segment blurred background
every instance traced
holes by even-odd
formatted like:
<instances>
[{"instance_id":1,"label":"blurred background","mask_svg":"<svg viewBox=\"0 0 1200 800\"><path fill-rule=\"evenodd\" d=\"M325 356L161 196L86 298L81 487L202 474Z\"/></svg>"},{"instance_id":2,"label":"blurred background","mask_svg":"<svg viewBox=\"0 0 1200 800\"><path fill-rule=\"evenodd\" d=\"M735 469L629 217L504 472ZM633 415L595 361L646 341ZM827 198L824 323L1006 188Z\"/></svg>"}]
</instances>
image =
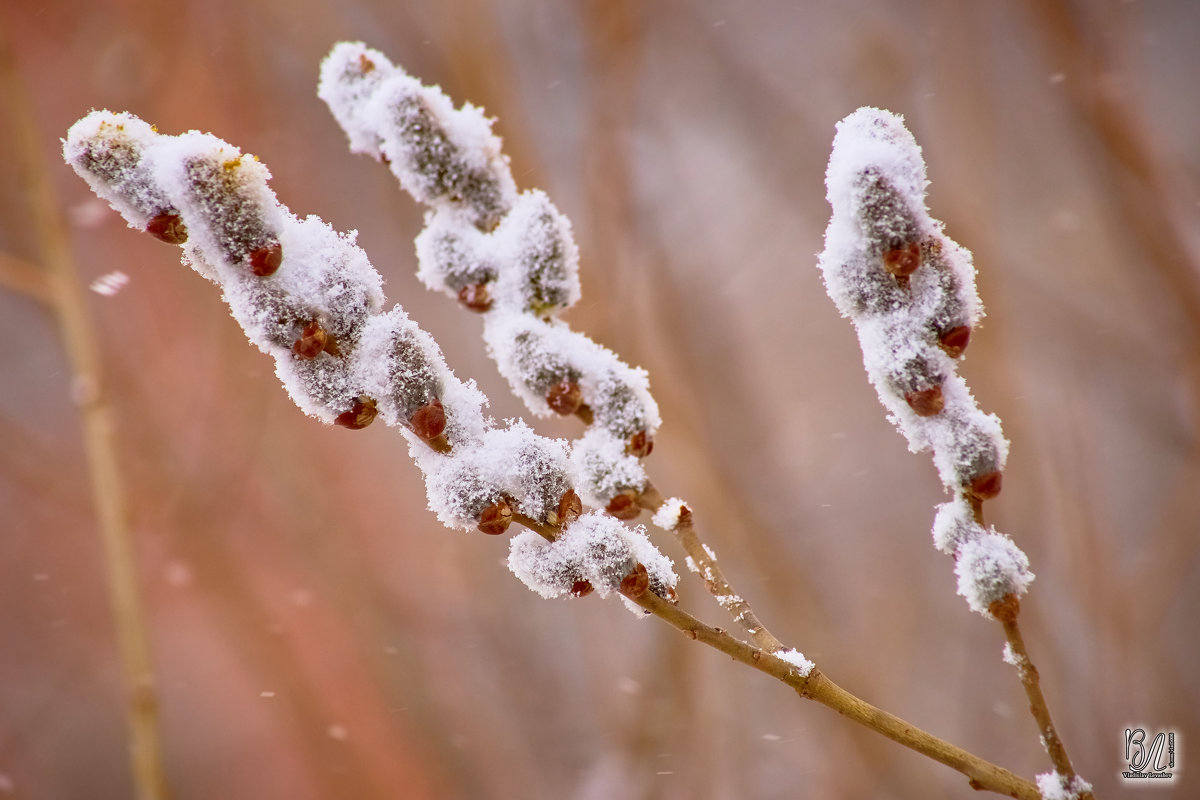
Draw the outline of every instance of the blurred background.
<instances>
[{"instance_id":1,"label":"blurred background","mask_svg":"<svg viewBox=\"0 0 1200 800\"><path fill-rule=\"evenodd\" d=\"M931 210L974 255L988 315L961 367L983 408L1001 415L1012 446L1003 492L986 513L1029 554L1037 579L1023 605L1024 631L1060 730L1079 769L1105 798L1134 795L1120 780L1126 726L1176 731L1181 779L1160 798L1194 791L1192 744L1200 745L1200 448L1200 103L1200 6L1190 0L962 3L951 0L726 1L341 0L9 0L0 11L4 74L0 128L0 610L0 798L132 798L126 680L109 580L115 564L98 518L127 523L155 675L166 777L175 798L835 798L972 796L963 778L610 601L538 599L504 569L505 539L448 532L425 509L423 486L395 430L324 428L292 407L266 358L249 345L208 283L177 263L177 250L131 231L61 162L59 137L91 107L133 111L168 133L203 128L262 158L282 203L358 233L394 300L437 337L458 375L478 380L499 419L524 414L481 349L480 320L416 283L413 244L422 213L380 165L348 153L343 135L314 93L319 61L336 40L361 38L419 77L494 114L521 188L543 187L572 219L583 255L584 300L567 319L648 371L666 420L647 466L663 494L685 497L732 580L774 632L860 696L1027 778L1050 769L1014 670L1001 662L1002 632L955 596L952 561L932 549L928 529L943 494L928 455L910 455L866 382L853 330L825 296L815 264L828 214L822 179L836 120L867 103L904 114L929 163ZM683 606L713 625L732 625L691 574L682 577ZM115 295L88 289L115 270L129 278ZM566 436L579 429L558 421L540 430Z\"/></svg>"}]
</instances>

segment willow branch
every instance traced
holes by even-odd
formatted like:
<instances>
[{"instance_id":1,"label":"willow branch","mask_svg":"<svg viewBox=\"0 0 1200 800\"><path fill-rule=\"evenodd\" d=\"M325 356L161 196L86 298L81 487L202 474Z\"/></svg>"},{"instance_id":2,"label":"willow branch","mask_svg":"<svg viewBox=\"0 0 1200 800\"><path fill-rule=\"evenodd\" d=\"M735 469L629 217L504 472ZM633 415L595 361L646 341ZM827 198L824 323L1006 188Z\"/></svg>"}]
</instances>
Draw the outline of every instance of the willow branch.
<instances>
[{"instance_id":1,"label":"willow branch","mask_svg":"<svg viewBox=\"0 0 1200 800\"><path fill-rule=\"evenodd\" d=\"M946 765L967 777L972 788L989 791L1023 800L1040 800L1041 796L1034 784L1009 771L922 730L898 717L875 707L837 685L815 667L806 677L792 664L770 653L739 640L722 629L706 625L676 606L648 591L623 592L632 602L680 631L691 640L698 641L722 652L739 662L766 674L789 686L802 697L813 700L866 727L918 753Z\"/></svg>"}]
</instances>

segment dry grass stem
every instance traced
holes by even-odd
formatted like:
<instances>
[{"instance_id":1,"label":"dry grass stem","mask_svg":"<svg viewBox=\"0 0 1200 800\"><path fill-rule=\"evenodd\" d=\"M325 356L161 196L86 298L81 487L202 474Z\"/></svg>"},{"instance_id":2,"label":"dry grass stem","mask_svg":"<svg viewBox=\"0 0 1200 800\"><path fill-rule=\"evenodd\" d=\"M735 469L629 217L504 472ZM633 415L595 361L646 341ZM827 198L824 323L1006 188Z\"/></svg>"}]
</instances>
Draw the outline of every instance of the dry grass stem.
<instances>
[{"instance_id":1,"label":"dry grass stem","mask_svg":"<svg viewBox=\"0 0 1200 800\"><path fill-rule=\"evenodd\" d=\"M54 312L72 370L71 387L81 414L88 471L105 558L107 583L128 698L125 711L129 726L133 779L139 800L166 800L170 795L164 770L154 675L139 584L134 543L130 532L128 503L118 457L113 413L106 400L100 358L56 198L42 160L38 131L23 87L17 75L6 30L0 29L0 81L9 111L9 122L23 171L41 258L48 272L44 279L26 282L35 298L42 293Z\"/></svg>"}]
</instances>

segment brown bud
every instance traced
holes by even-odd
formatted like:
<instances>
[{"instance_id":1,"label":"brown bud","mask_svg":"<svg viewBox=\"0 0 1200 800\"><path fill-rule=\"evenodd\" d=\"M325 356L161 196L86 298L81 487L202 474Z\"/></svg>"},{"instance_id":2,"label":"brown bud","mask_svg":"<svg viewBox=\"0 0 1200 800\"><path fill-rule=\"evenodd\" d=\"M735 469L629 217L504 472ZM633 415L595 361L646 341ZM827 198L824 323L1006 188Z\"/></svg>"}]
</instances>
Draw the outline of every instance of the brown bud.
<instances>
[{"instance_id":1,"label":"brown bud","mask_svg":"<svg viewBox=\"0 0 1200 800\"><path fill-rule=\"evenodd\" d=\"M623 578L621 584L620 589L621 593L631 598L637 598L644 594L649 588L649 576L644 564L638 563L632 572Z\"/></svg>"},{"instance_id":2,"label":"brown bud","mask_svg":"<svg viewBox=\"0 0 1200 800\"><path fill-rule=\"evenodd\" d=\"M186 227L179 215L170 213L160 213L149 221L146 226L145 231L156 238L169 244L180 245L187 241L188 236Z\"/></svg>"},{"instance_id":3,"label":"brown bud","mask_svg":"<svg viewBox=\"0 0 1200 800\"><path fill-rule=\"evenodd\" d=\"M947 355L953 358L957 358L961 355L968 345L972 329L966 325L954 327L946 331L939 336L939 345Z\"/></svg>"},{"instance_id":4,"label":"brown bud","mask_svg":"<svg viewBox=\"0 0 1200 800\"><path fill-rule=\"evenodd\" d=\"M491 309L493 300L485 283L464 285L458 292L458 299L461 305L470 310L479 313L484 313Z\"/></svg>"},{"instance_id":5,"label":"brown bud","mask_svg":"<svg viewBox=\"0 0 1200 800\"><path fill-rule=\"evenodd\" d=\"M373 61L364 54L360 54L359 61L359 66L361 73L365 74L370 72L375 69L375 65Z\"/></svg>"},{"instance_id":6,"label":"brown bud","mask_svg":"<svg viewBox=\"0 0 1200 800\"><path fill-rule=\"evenodd\" d=\"M504 533L510 525L512 517L512 509L503 498L481 512L478 530L489 535L499 535Z\"/></svg>"},{"instance_id":7,"label":"brown bud","mask_svg":"<svg viewBox=\"0 0 1200 800\"><path fill-rule=\"evenodd\" d=\"M653 439L643 430L632 435L627 443L625 453L640 458L648 456L652 452L654 444Z\"/></svg>"},{"instance_id":8,"label":"brown bud","mask_svg":"<svg viewBox=\"0 0 1200 800\"><path fill-rule=\"evenodd\" d=\"M968 494L981 500L993 499L1000 493L1002 486L1002 473L998 470L978 476L971 480L967 488Z\"/></svg>"},{"instance_id":9,"label":"brown bud","mask_svg":"<svg viewBox=\"0 0 1200 800\"><path fill-rule=\"evenodd\" d=\"M259 248L251 252L249 256L249 262L251 270L256 276L265 277L274 273L282 263L282 247L280 243L276 243Z\"/></svg>"},{"instance_id":10,"label":"brown bud","mask_svg":"<svg viewBox=\"0 0 1200 800\"><path fill-rule=\"evenodd\" d=\"M944 409L944 398L940 385L927 389L905 393L905 400L915 413L919 416L926 417L936 415Z\"/></svg>"},{"instance_id":11,"label":"brown bud","mask_svg":"<svg viewBox=\"0 0 1200 800\"><path fill-rule=\"evenodd\" d=\"M446 415L441 400L435 399L417 410L409 419L409 423L415 433L425 441L432 441L442 434L446 426Z\"/></svg>"},{"instance_id":12,"label":"brown bud","mask_svg":"<svg viewBox=\"0 0 1200 800\"><path fill-rule=\"evenodd\" d=\"M300 338L296 340L293 346L293 352L301 358L306 360L315 358L326 349L329 337L327 333L315 319L306 325L302 331Z\"/></svg>"},{"instance_id":13,"label":"brown bud","mask_svg":"<svg viewBox=\"0 0 1200 800\"><path fill-rule=\"evenodd\" d=\"M339 415L335 420L335 424L355 431L366 427L373 421L377 413L376 403L373 398L363 395L355 400L350 410Z\"/></svg>"},{"instance_id":14,"label":"brown bud","mask_svg":"<svg viewBox=\"0 0 1200 800\"><path fill-rule=\"evenodd\" d=\"M639 515L641 510L637 502L637 491L630 489L625 489L613 497L606 506L606 511L615 518L623 520L630 520L635 518Z\"/></svg>"},{"instance_id":15,"label":"brown bud","mask_svg":"<svg viewBox=\"0 0 1200 800\"><path fill-rule=\"evenodd\" d=\"M562 381L550 387L546 395L546 402L552 410L565 417L573 414L582 406L583 398L579 385L573 381Z\"/></svg>"},{"instance_id":16,"label":"brown bud","mask_svg":"<svg viewBox=\"0 0 1200 800\"><path fill-rule=\"evenodd\" d=\"M568 489L563 494L557 509L557 524L564 528L581 515L583 508L581 499L573 489Z\"/></svg>"},{"instance_id":17,"label":"brown bud","mask_svg":"<svg viewBox=\"0 0 1200 800\"><path fill-rule=\"evenodd\" d=\"M912 274L920 266L921 260L920 245L915 242L904 247L887 250L883 254L883 263L888 272L898 277L906 277Z\"/></svg>"},{"instance_id":18,"label":"brown bud","mask_svg":"<svg viewBox=\"0 0 1200 800\"><path fill-rule=\"evenodd\" d=\"M585 597L593 592L594 588L590 582L586 580L578 580L573 583L570 592L572 596L579 598Z\"/></svg>"}]
</instances>

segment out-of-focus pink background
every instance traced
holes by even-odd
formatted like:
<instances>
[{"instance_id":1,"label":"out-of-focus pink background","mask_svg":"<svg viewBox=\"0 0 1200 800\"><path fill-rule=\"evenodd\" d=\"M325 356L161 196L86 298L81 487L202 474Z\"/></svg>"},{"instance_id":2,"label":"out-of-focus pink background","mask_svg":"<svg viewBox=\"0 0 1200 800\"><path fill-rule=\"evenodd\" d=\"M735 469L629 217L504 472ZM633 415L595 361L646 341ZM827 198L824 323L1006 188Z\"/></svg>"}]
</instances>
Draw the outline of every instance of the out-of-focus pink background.
<instances>
[{"instance_id":1,"label":"out-of-focus pink background","mask_svg":"<svg viewBox=\"0 0 1200 800\"><path fill-rule=\"evenodd\" d=\"M348 154L343 135L314 93L318 62L336 40L362 38L420 77L496 116L520 186L545 188L573 221L583 254L584 299L568 319L649 372L666 421L647 466L664 493L686 497L734 583L774 631L860 696L1027 777L1049 769L1013 668L1001 662L1002 633L955 596L952 562L931 547L928 530L941 493L929 456L908 454L866 382L853 332L825 296L815 265L828 215L822 177L836 120L867 103L904 113L929 162L931 209L975 256L988 315L961 367L984 408L999 413L1013 444L1002 496L987 505L990 520L1024 547L1038 576L1024 604L1024 630L1075 765L1108 798L1132 795L1118 780L1127 725L1176 730L1182 774L1173 796L1195 792L1191 746L1200 746L1200 451L1200 104L1200 7L1189 0L1129 2L755 2L267 0L14 0L0 10L11 82L0 104L0 798L132 797L123 682L78 408L57 315L36 288L50 239L68 243L82 287L117 269L130 281L115 297L84 291L125 480L158 687L166 767L175 798L835 798L972 796L964 779L609 601L542 601L505 570L506 540L445 531L425 509L423 487L398 435L379 424L358 433L318 425L296 410L205 281L178 264L176 250L127 229L61 161L59 136L91 107L133 111L166 132L207 129L263 159L282 202L359 234L389 293L438 339L458 374L478 379L499 419L523 413L482 351L479 320L415 282L413 246L422 213L377 163ZM684 606L713 624L731 624L690 574L680 585ZM37 174L47 177L58 200L49 216L28 202ZM21 115L35 124L37 152L15 146Z\"/></svg>"}]
</instances>

